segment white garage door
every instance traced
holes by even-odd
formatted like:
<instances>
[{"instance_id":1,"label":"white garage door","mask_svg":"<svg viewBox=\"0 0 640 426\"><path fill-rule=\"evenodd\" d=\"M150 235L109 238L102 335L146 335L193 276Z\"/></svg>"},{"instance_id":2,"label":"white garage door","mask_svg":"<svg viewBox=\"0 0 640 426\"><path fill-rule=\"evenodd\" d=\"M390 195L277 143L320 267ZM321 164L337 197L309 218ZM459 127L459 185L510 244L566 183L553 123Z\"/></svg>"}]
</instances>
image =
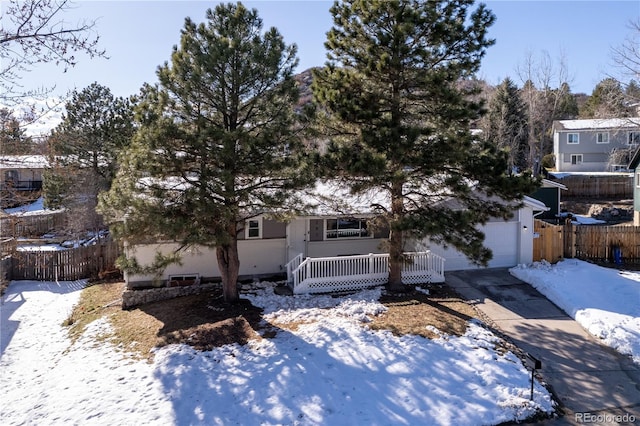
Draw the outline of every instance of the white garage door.
<instances>
[{"instance_id":1,"label":"white garage door","mask_svg":"<svg viewBox=\"0 0 640 426\"><path fill-rule=\"evenodd\" d=\"M489 222L482 228L485 235L485 246L491 249L493 253L493 257L488 266L491 267L511 267L517 265L519 240L519 222ZM443 247L431 244L430 250L446 259L445 266L446 271L473 269L478 267L469 262L465 255L452 248L444 249Z\"/></svg>"}]
</instances>

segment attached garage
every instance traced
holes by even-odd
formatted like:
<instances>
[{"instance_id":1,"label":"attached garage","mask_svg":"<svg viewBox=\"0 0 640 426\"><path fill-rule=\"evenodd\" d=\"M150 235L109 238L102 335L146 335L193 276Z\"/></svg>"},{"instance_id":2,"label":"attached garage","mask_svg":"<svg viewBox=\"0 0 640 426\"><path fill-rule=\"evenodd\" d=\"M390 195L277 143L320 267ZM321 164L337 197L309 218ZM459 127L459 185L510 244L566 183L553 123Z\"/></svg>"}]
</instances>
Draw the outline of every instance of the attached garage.
<instances>
[{"instance_id":1,"label":"attached garage","mask_svg":"<svg viewBox=\"0 0 640 426\"><path fill-rule=\"evenodd\" d=\"M494 256L487 267L511 267L518 264L519 241L518 236L519 222L490 222L481 228L485 234L485 246L491 249ZM445 271L449 271L473 269L478 267L469 262L465 255L450 247L446 248L431 243L428 248L433 252L445 258Z\"/></svg>"},{"instance_id":2,"label":"attached garage","mask_svg":"<svg viewBox=\"0 0 640 426\"><path fill-rule=\"evenodd\" d=\"M533 232L534 215L549 209L541 202L525 196L525 205L514 216L510 221L504 221L499 219L489 222L480 228L485 234L485 246L492 250L493 257L487 267L511 267L521 264L531 263L533 259L533 240L536 236ZM446 259L445 266L445 271L474 269L479 267L469 262L465 255L450 247L446 248L427 242L422 244L422 248L426 248Z\"/></svg>"}]
</instances>

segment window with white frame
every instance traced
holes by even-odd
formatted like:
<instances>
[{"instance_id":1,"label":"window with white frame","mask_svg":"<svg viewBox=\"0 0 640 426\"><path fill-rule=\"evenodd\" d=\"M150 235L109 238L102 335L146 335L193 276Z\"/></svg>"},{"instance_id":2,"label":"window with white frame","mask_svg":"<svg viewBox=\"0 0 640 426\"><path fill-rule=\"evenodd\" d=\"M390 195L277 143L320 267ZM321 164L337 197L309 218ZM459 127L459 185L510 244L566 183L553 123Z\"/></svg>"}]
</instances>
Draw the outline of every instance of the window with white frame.
<instances>
[{"instance_id":1,"label":"window with white frame","mask_svg":"<svg viewBox=\"0 0 640 426\"><path fill-rule=\"evenodd\" d=\"M577 133L568 133L567 136L567 143L570 144L578 144L579 142L579 134Z\"/></svg>"},{"instance_id":2,"label":"window with white frame","mask_svg":"<svg viewBox=\"0 0 640 426\"><path fill-rule=\"evenodd\" d=\"M635 175L636 187L639 187L640 189L640 170L638 170Z\"/></svg>"},{"instance_id":3,"label":"window with white frame","mask_svg":"<svg viewBox=\"0 0 640 426\"><path fill-rule=\"evenodd\" d=\"M583 160L583 155L581 154L572 154L571 157L571 164L573 165L577 165L582 164Z\"/></svg>"},{"instance_id":4,"label":"window with white frame","mask_svg":"<svg viewBox=\"0 0 640 426\"><path fill-rule=\"evenodd\" d=\"M599 144L605 144L609 143L609 133L607 132L598 132L596 136L596 142Z\"/></svg>"},{"instance_id":5,"label":"window with white frame","mask_svg":"<svg viewBox=\"0 0 640 426\"><path fill-rule=\"evenodd\" d=\"M628 133L628 144L631 145L635 145L640 144L640 132L638 131L633 131Z\"/></svg>"},{"instance_id":6,"label":"window with white frame","mask_svg":"<svg viewBox=\"0 0 640 426\"><path fill-rule=\"evenodd\" d=\"M260 219L251 219L246 222L245 231L245 235L247 239L257 239L261 238L262 228Z\"/></svg>"},{"instance_id":7,"label":"window with white frame","mask_svg":"<svg viewBox=\"0 0 640 426\"><path fill-rule=\"evenodd\" d=\"M367 223L365 219L349 218L336 218L334 219L326 219L325 235L325 239L351 238L371 238L373 235L367 227Z\"/></svg>"}]
</instances>

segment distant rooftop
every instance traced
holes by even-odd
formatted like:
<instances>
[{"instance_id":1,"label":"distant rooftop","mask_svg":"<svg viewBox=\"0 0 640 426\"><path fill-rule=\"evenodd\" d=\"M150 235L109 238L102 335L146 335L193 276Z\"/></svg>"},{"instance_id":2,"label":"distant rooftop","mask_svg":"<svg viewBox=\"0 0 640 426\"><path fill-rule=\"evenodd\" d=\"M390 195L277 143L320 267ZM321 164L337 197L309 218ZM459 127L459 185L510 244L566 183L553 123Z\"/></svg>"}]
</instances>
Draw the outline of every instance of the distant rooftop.
<instances>
[{"instance_id":1,"label":"distant rooftop","mask_svg":"<svg viewBox=\"0 0 640 426\"><path fill-rule=\"evenodd\" d=\"M0 157L0 169L31 169L46 168L49 164L48 160L45 156L41 155L5 155Z\"/></svg>"},{"instance_id":2,"label":"distant rooftop","mask_svg":"<svg viewBox=\"0 0 640 426\"><path fill-rule=\"evenodd\" d=\"M592 119L574 120L560 120L554 122L554 128L557 130L578 130L601 129L619 129L640 127L640 117L631 117L627 118Z\"/></svg>"}]
</instances>

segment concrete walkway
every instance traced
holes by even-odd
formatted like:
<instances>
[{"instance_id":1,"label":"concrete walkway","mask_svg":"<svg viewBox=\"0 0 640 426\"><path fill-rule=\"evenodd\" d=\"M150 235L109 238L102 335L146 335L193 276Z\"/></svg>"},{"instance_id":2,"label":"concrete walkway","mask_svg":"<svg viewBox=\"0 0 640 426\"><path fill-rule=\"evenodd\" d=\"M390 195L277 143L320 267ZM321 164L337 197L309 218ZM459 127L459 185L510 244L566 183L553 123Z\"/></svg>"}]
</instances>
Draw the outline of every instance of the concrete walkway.
<instances>
[{"instance_id":1,"label":"concrete walkway","mask_svg":"<svg viewBox=\"0 0 640 426\"><path fill-rule=\"evenodd\" d=\"M488 317L498 329L508 336L514 344L542 361L542 368L539 372L552 389L561 404L562 418L539 423L557 425L592 424L640 424L640 366L633 363L630 359L601 344L584 330L580 325L532 287L512 276L506 268L446 272L446 283L457 291L460 295L474 303L478 309ZM614 421L590 422L580 421L580 413L585 413ZM635 423L616 422L615 416L622 416L626 414L635 416Z\"/></svg>"}]
</instances>

